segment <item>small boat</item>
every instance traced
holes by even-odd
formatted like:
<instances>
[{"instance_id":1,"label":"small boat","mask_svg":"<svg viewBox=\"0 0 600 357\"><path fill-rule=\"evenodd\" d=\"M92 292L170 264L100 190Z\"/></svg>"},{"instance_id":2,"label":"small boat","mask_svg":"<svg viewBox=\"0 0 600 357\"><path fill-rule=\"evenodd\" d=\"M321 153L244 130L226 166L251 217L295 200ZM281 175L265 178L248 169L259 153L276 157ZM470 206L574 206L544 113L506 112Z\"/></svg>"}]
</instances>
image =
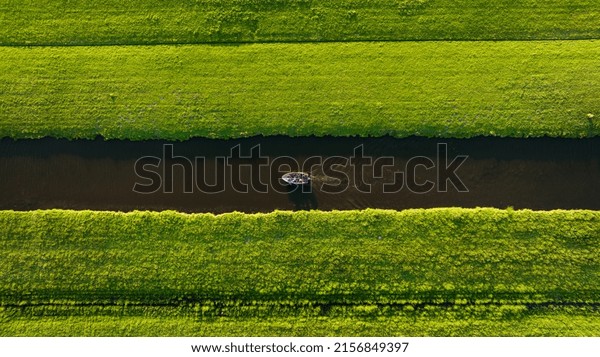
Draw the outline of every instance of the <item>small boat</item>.
<instances>
[{"instance_id":1,"label":"small boat","mask_svg":"<svg viewBox=\"0 0 600 357\"><path fill-rule=\"evenodd\" d=\"M289 184L294 185L304 185L310 183L311 178L309 174L302 172L290 172L285 174L280 178L284 181Z\"/></svg>"}]
</instances>

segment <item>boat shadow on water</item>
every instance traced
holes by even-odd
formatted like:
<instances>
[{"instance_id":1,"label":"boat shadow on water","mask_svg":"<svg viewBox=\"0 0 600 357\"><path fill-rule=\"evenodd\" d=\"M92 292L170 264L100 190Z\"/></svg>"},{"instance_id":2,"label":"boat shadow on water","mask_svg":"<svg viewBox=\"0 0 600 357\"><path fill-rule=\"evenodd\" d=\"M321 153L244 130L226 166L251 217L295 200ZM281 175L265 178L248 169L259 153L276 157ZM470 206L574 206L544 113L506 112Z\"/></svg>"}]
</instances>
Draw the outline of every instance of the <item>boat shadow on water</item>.
<instances>
[{"instance_id":1,"label":"boat shadow on water","mask_svg":"<svg viewBox=\"0 0 600 357\"><path fill-rule=\"evenodd\" d=\"M287 185L288 194L288 198L290 202L292 202L294 206L294 210L310 210L318 208L318 202L315 194L312 190L310 183L302 185Z\"/></svg>"}]
</instances>

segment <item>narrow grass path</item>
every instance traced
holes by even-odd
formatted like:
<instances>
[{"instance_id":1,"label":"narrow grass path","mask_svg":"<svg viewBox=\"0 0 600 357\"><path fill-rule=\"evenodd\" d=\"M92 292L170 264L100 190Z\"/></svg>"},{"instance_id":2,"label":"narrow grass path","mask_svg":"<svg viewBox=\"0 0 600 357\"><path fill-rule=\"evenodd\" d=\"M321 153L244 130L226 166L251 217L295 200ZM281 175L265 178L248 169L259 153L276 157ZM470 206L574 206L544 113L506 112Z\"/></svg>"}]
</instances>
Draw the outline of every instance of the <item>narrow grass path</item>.
<instances>
[{"instance_id":1,"label":"narrow grass path","mask_svg":"<svg viewBox=\"0 0 600 357\"><path fill-rule=\"evenodd\" d=\"M134 1L110 0L95 1L79 0L66 1L58 0L0 0L0 45L102 45L249 42L355 41L402 40L505 40L600 39L600 2L593 0L360 0L156 0Z\"/></svg>"}]
</instances>

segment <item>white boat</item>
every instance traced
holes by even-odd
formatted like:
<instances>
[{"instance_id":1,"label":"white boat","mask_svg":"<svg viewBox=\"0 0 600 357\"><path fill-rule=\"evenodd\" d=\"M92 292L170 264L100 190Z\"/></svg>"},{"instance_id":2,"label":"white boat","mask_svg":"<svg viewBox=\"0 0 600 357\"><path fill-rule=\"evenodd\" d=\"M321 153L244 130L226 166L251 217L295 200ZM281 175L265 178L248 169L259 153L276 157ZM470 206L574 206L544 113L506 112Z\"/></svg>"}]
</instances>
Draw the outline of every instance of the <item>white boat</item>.
<instances>
[{"instance_id":1,"label":"white boat","mask_svg":"<svg viewBox=\"0 0 600 357\"><path fill-rule=\"evenodd\" d=\"M282 180L291 185L304 185L310 183L310 175L306 173L302 172L291 172L284 174L281 178Z\"/></svg>"}]
</instances>

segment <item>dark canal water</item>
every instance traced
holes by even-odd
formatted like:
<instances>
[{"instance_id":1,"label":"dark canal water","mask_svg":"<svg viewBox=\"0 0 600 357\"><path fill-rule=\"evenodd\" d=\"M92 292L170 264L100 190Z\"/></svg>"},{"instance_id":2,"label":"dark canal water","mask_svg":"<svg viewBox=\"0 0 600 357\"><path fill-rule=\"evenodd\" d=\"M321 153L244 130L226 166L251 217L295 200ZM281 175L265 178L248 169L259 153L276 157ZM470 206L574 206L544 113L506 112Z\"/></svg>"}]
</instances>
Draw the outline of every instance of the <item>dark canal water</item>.
<instances>
[{"instance_id":1,"label":"dark canal water","mask_svg":"<svg viewBox=\"0 0 600 357\"><path fill-rule=\"evenodd\" d=\"M140 142L92 140L73 141L52 139L14 141L9 139L0 140L0 209L23 210L57 208L131 211L172 209L189 212L261 212L315 208L320 210L378 208L478 207L549 209L600 209L600 138L571 140L546 138L526 139L477 138L473 139L379 138L318 138L257 137L237 140L195 139L183 142L150 141ZM294 188L281 181L280 175L291 170L310 172L312 185Z\"/></svg>"}]
</instances>

